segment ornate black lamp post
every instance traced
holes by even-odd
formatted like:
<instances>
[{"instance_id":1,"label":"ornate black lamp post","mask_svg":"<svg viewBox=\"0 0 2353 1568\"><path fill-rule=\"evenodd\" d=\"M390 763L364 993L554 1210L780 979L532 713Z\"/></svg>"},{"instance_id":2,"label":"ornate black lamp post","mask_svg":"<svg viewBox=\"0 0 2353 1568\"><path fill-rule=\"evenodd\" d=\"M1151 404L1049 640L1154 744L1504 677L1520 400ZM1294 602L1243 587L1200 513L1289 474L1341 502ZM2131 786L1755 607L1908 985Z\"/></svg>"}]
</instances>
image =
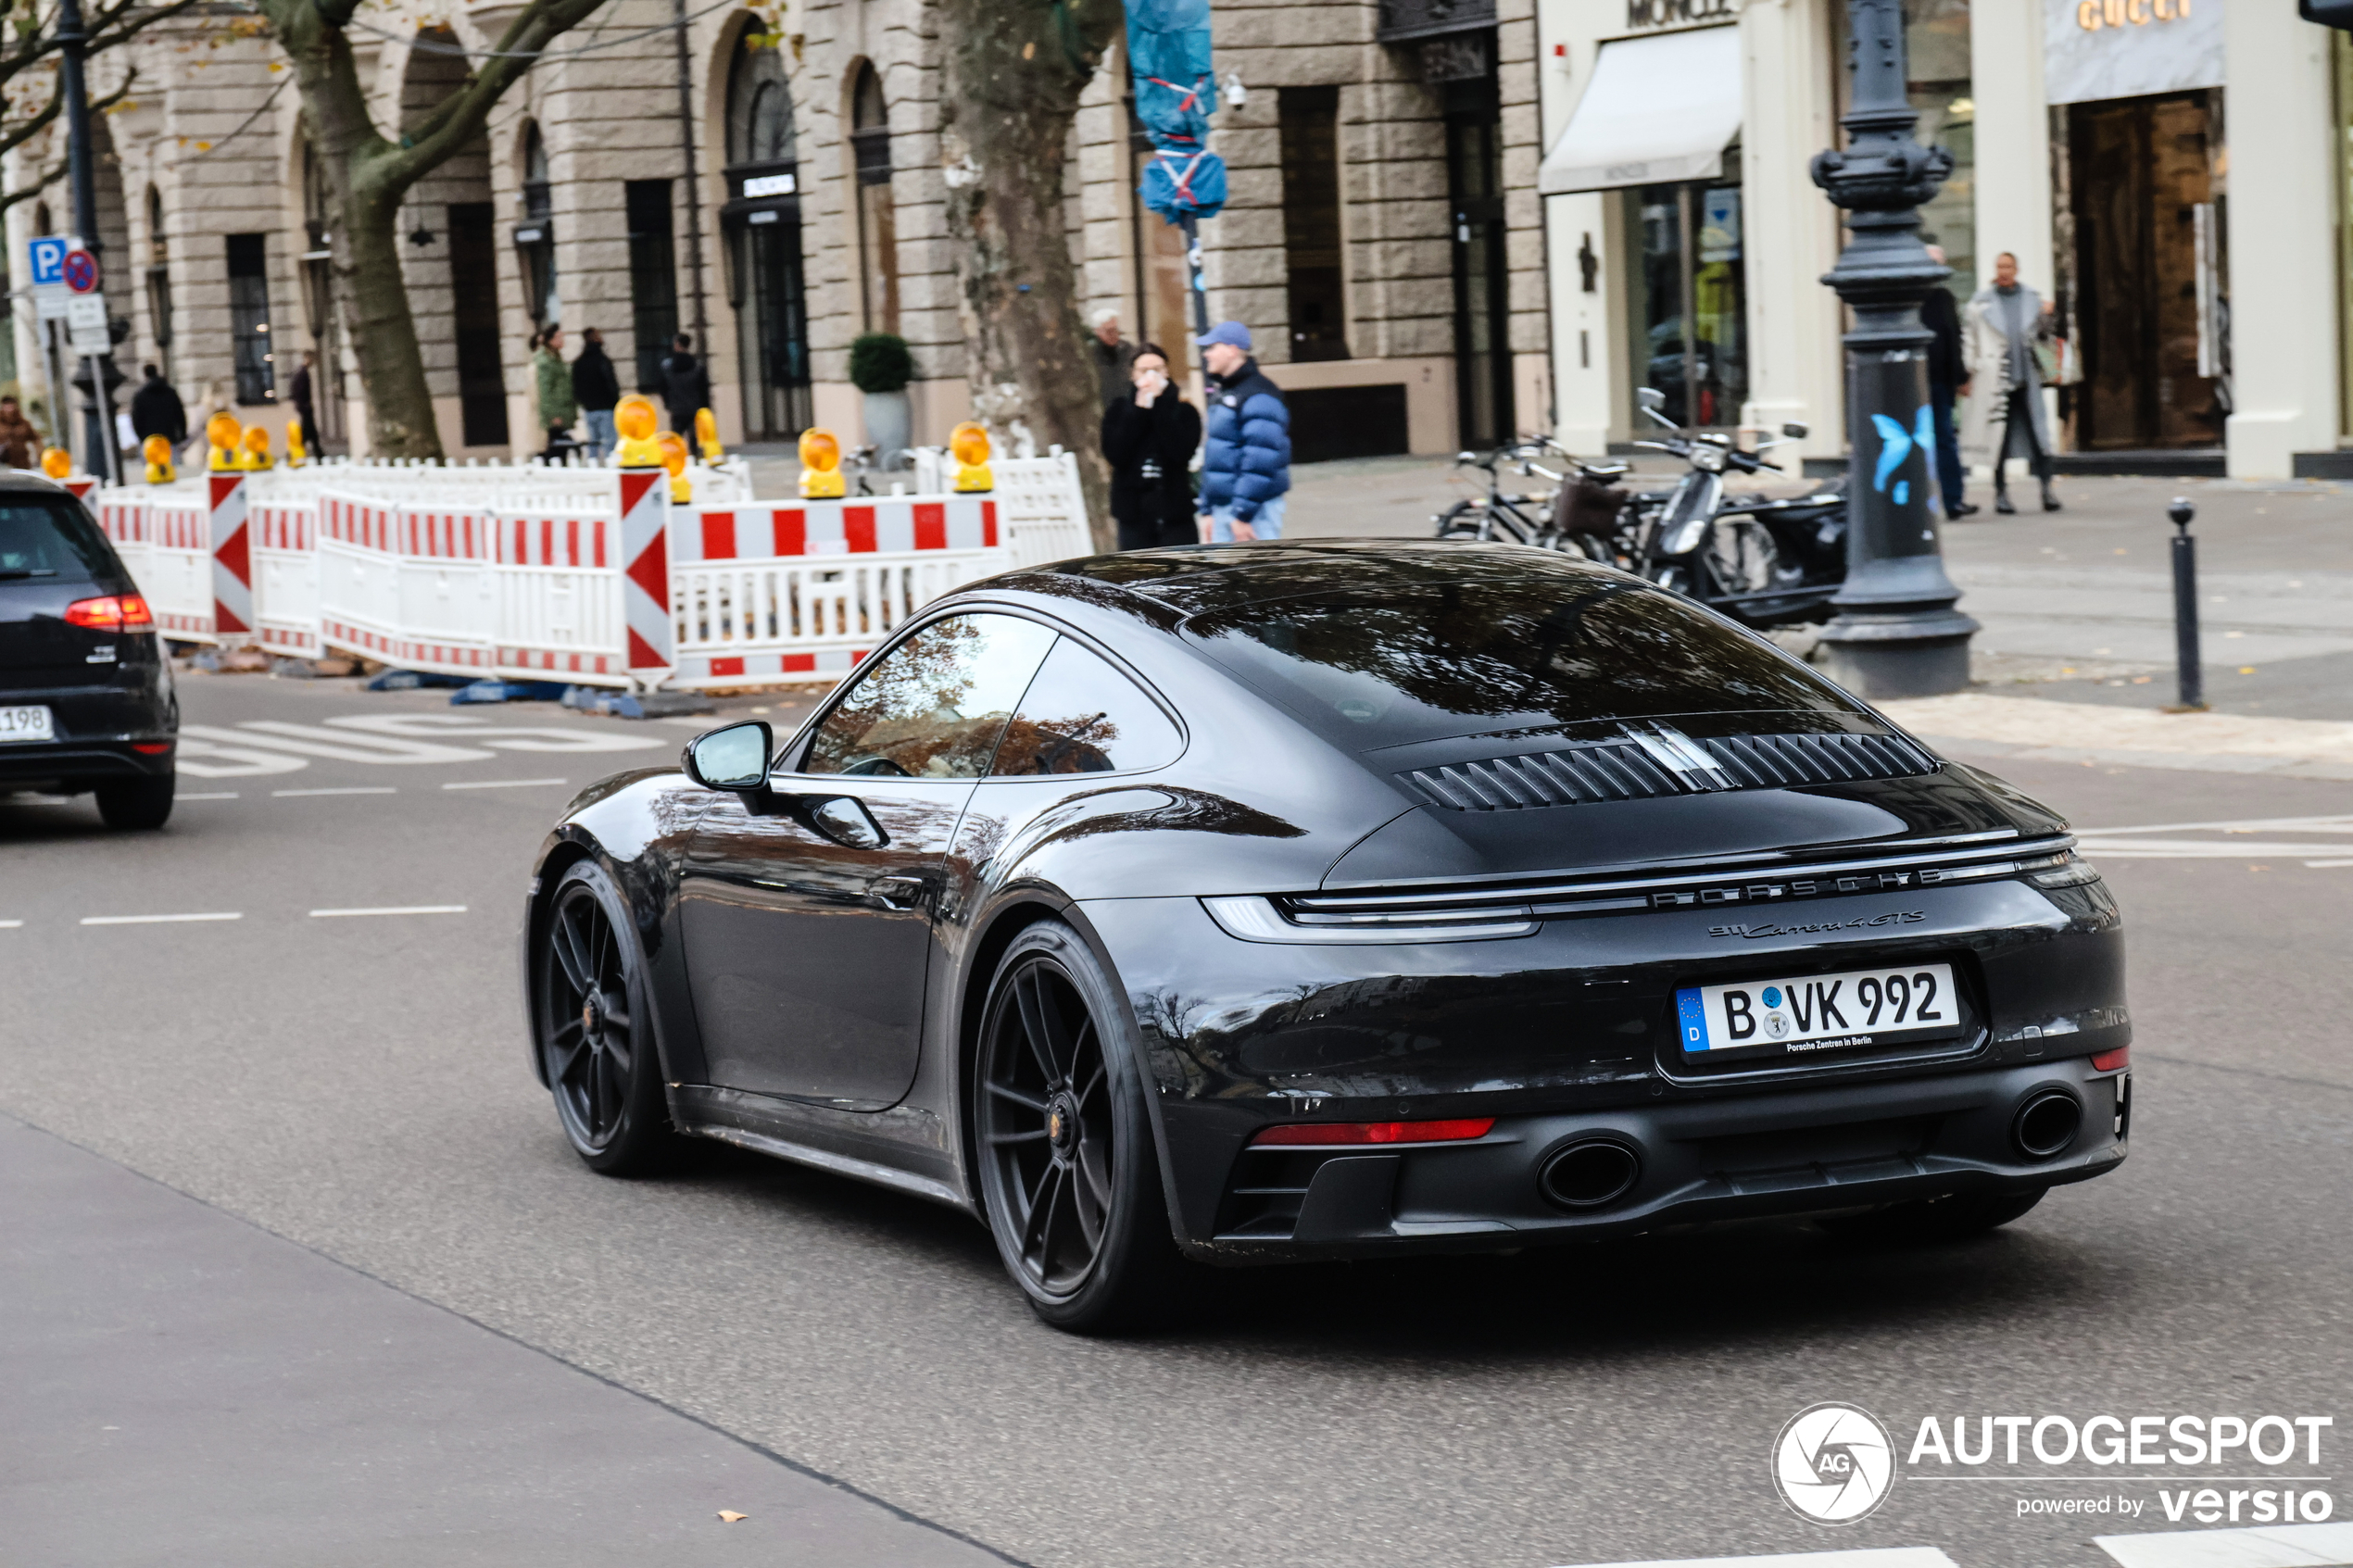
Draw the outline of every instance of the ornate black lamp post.
<instances>
[{"instance_id":1,"label":"ornate black lamp post","mask_svg":"<svg viewBox=\"0 0 2353 1568\"><path fill-rule=\"evenodd\" d=\"M1932 337L1919 320L1921 301L1950 271L1931 258L1918 234L1918 206L1932 197L1952 169L1949 152L1919 144L1912 133L1918 117L1907 102L1901 0L1848 0L1853 107L1843 118L1850 145L1816 156L1812 178L1845 213L1850 238L1833 270L1823 279L1853 310L1855 327L1846 334L1851 460L1847 577L1822 637L1832 676L1869 698L1926 696L1960 690L1969 683L1968 642L1979 624L1954 608L1959 595L1942 566L1932 497L1934 426L1929 398L1926 349Z\"/></svg>"}]
</instances>

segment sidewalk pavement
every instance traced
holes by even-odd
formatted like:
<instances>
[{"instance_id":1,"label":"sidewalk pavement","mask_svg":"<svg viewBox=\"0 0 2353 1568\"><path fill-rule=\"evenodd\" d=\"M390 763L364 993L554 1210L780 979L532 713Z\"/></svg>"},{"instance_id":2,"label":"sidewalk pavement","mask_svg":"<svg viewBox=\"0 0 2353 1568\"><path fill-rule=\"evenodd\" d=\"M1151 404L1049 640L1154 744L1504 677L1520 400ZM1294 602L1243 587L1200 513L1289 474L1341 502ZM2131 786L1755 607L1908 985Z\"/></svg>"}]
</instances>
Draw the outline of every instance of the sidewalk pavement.
<instances>
[{"instance_id":1,"label":"sidewalk pavement","mask_svg":"<svg viewBox=\"0 0 2353 1568\"><path fill-rule=\"evenodd\" d=\"M2206 699L2227 713L2353 722L2353 495L2338 484L2072 476L2057 480L2062 511L1994 515L1986 485L1972 487L1985 511L1943 529L1947 571L1964 594L1959 607L1982 623L1972 648L1976 689L2075 709L2135 709L2151 712L2175 700L2173 608L2167 507L2179 495L2196 505ZM1441 457L1331 462L1295 469L1289 530L1295 536L1428 537L1432 515L1472 491ZM1673 470L1645 458L1632 483L1645 487L1671 482ZM2044 721L2050 742L2063 742L2079 721L2058 712ZM2325 743L2296 741L2317 761L2336 756ZM2032 484L2013 491L2022 505L2032 505Z\"/></svg>"},{"instance_id":2,"label":"sidewalk pavement","mask_svg":"<svg viewBox=\"0 0 2353 1568\"><path fill-rule=\"evenodd\" d=\"M1877 705L1887 716L1941 749L1960 748L1970 760L2007 759L2247 773L2328 780L2353 780L2353 723L2215 712L2175 713L2012 696L2000 687Z\"/></svg>"},{"instance_id":3,"label":"sidewalk pavement","mask_svg":"<svg viewBox=\"0 0 2353 1568\"><path fill-rule=\"evenodd\" d=\"M47 1135L0 1116L0 1298L8 1304L0 1347L0 1559L51 1568L513 1568L775 1563L906 1568L979 1568L1010 1561Z\"/></svg>"}]
</instances>

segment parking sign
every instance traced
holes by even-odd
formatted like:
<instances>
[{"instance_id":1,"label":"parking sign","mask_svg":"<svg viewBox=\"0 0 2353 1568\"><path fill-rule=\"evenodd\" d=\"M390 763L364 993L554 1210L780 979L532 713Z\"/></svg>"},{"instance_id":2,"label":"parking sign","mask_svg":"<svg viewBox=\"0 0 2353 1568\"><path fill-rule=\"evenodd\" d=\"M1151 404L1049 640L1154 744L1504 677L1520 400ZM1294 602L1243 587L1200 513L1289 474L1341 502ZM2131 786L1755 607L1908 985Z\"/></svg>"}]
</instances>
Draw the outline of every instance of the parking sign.
<instances>
[{"instance_id":1,"label":"parking sign","mask_svg":"<svg viewBox=\"0 0 2353 1568\"><path fill-rule=\"evenodd\" d=\"M65 259L69 247L69 240L58 235L33 238L29 244L30 281L33 287L63 286Z\"/></svg>"}]
</instances>

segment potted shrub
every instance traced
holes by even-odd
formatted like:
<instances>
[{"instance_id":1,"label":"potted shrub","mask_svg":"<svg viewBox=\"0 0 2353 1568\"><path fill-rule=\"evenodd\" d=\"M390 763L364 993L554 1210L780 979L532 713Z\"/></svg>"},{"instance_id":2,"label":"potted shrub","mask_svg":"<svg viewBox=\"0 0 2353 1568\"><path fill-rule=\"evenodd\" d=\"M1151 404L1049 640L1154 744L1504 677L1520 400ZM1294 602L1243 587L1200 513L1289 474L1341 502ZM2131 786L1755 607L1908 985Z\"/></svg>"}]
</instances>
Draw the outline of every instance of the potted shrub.
<instances>
[{"instance_id":1,"label":"potted shrub","mask_svg":"<svg viewBox=\"0 0 2353 1568\"><path fill-rule=\"evenodd\" d=\"M913 361L905 339L887 333L868 333L856 337L849 348L849 378L863 395L866 437L876 448L877 467L899 467L912 441L912 413L906 387L913 378Z\"/></svg>"}]
</instances>

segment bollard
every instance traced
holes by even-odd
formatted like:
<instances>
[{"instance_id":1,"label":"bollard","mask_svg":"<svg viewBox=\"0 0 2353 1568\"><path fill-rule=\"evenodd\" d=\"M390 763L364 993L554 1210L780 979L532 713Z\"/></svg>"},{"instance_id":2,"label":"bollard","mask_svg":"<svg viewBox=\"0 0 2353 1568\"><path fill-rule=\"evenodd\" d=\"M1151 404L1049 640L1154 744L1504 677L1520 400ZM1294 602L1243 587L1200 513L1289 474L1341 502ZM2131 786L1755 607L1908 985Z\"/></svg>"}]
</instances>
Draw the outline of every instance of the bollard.
<instances>
[{"instance_id":1,"label":"bollard","mask_svg":"<svg viewBox=\"0 0 2353 1568\"><path fill-rule=\"evenodd\" d=\"M2196 510L2187 498L2176 497L2167 513L2179 531L2171 542L2176 620L2179 702L2175 711L2203 711L2207 706L2203 700L2201 655L2197 614L2195 541L2188 531Z\"/></svg>"}]
</instances>

